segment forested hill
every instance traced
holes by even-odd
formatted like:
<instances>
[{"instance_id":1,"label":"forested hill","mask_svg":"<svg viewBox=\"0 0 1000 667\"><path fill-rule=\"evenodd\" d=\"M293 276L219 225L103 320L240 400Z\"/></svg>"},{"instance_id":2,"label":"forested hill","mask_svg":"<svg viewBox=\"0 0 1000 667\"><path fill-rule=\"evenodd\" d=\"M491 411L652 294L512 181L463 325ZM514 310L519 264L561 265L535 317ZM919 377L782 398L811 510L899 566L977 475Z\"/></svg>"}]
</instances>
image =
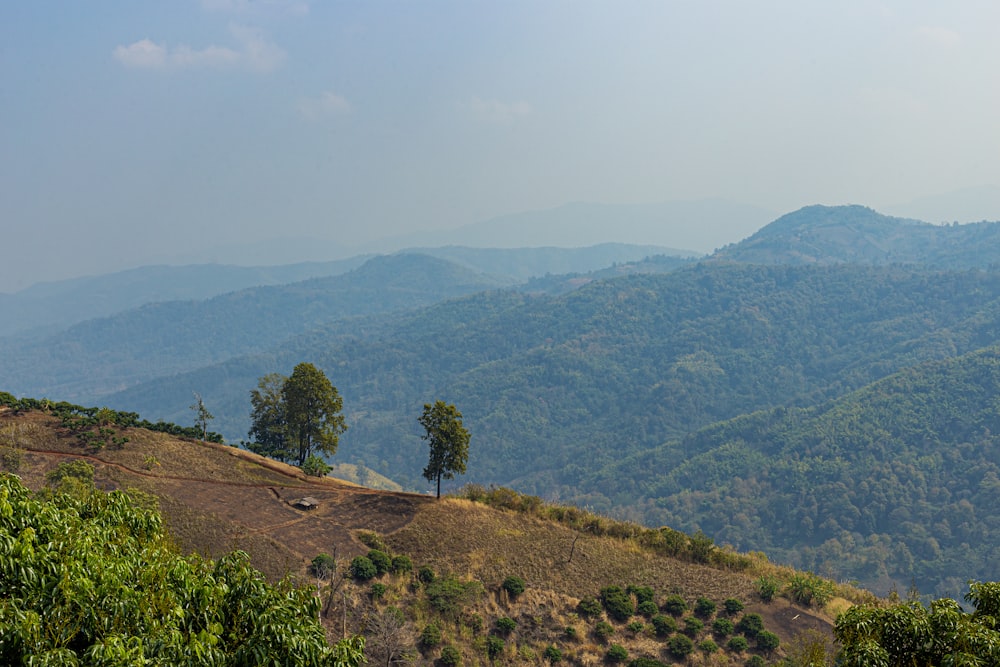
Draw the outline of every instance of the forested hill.
<instances>
[{"instance_id":1,"label":"forested hill","mask_svg":"<svg viewBox=\"0 0 1000 667\"><path fill-rule=\"evenodd\" d=\"M286 338L334 320L414 308L452 297L511 284L509 280L490 277L442 259L416 254L376 257L348 273L289 284L245 289L202 301L176 301L152 304L105 318L90 320L53 335L25 341L0 340L0 377L4 390L21 395L36 395L71 401L98 402L96 397L162 375L190 370L239 355L268 349Z\"/></svg>"},{"instance_id":2,"label":"forested hill","mask_svg":"<svg viewBox=\"0 0 1000 667\"><path fill-rule=\"evenodd\" d=\"M714 259L755 263L807 263L918 264L950 269L983 268L1000 263L1000 222L987 222L959 225L935 225L914 220L886 216L863 206L808 206L780 217L745 240L721 249L713 255Z\"/></svg>"},{"instance_id":3,"label":"forested hill","mask_svg":"<svg viewBox=\"0 0 1000 667\"><path fill-rule=\"evenodd\" d=\"M702 265L662 275L639 275L594 283L557 299L494 291L432 306L367 330L363 338L336 338L319 331L288 342L266 355L239 359L182 376L157 380L107 398L110 406L183 423L190 420L191 391L201 393L217 418L214 428L232 438L246 437L249 392L264 373L288 371L305 358L322 368L342 393L348 425L338 458L358 460L412 488L425 488L420 476L422 447L416 421L423 403L437 399L457 403L473 436L467 480L508 485L549 497L581 494L579 485L601 467L717 421L769 407L813 403L838 396L911 365L964 353L992 344L1000 327L1000 274L989 272L932 272L898 267ZM608 498L596 496L590 504L603 512L616 509ZM677 462L664 460L663 471Z\"/></svg>"},{"instance_id":4,"label":"forested hill","mask_svg":"<svg viewBox=\"0 0 1000 667\"><path fill-rule=\"evenodd\" d=\"M689 530L700 529L740 548L760 549L782 562L860 582L884 591L893 583L902 591L915 582L922 593L957 596L969 579L987 580L995 576L1000 560L1000 408L1000 348L992 347L960 357L910 368L835 400L810 408L768 410L717 424L689 436L615 463L583 482L584 489L606 489L613 504L634 506L631 517Z\"/></svg>"}]
</instances>

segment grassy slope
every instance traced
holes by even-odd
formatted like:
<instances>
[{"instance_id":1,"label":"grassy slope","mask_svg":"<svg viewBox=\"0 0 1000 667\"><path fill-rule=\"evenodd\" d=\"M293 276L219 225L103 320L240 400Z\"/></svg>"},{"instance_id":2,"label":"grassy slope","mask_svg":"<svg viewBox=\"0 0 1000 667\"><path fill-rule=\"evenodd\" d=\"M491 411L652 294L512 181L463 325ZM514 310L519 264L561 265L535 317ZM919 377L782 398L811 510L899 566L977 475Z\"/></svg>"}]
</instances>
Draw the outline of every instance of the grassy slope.
<instances>
[{"instance_id":1,"label":"grassy slope","mask_svg":"<svg viewBox=\"0 0 1000 667\"><path fill-rule=\"evenodd\" d=\"M250 552L254 565L275 578L287 574L305 577L308 561L319 552L334 553L343 567L351 557L368 552L358 536L374 531L393 553L410 555L415 565L429 565L440 575L482 581L486 594L465 609L482 617L487 630L500 615L517 619L519 628L507 642L506 654L513 660L517 652L540 655L547 644L557 644L574 663L598 663L606 649L590 634L594 622L578 618L574 607L582 596L596 595L603 586L637 584L653 587L661 598L676 592L692 602L701 594L719 602L731 596L753 604L753 580L762 573L789 574L757 558L748 571L727 571L651 553L635 540L584 534L534 514L500 510L454 497L437 502L428 496L375 491L340 481L307 478L293 468L231 448L192 442L135 429L128 430L129 442L121 449L83 450L54 418L36 412L19 415L0 411L0 450L20 452L19 474L31 488L43 487L45 473L67 459L84 457L95 466L95 480L100 487L134 488L156 496L180 548L216 556L235 547ZM349 629L358 630L376 609L369 600L369 585L347 582L339 588L326 615L332 635L346 619ZM813 626L829 631L830 619L820 611L794 608L785 601L754 607L765 615L767 627L788 642L802 629ZM387 587L386 600L406 609L411 637L433 617L409 576L388 576L380 581ZM443 624L445 639L460 648L469 664L484 663L483 637L458 621ZM665 659L664 643L647 633L632 634L618 623L613 641L626 646L632 655L649 654ZM514 601L500 591L499 583L511 573L525 578L529 591ZM320 499L320 508L310 513L294 510L289 502L306 495ZM741 664L745 656L713 655L713 664ZM567 625L579 628L576 641L564 637Z\"/></svg>"}]
</instances>

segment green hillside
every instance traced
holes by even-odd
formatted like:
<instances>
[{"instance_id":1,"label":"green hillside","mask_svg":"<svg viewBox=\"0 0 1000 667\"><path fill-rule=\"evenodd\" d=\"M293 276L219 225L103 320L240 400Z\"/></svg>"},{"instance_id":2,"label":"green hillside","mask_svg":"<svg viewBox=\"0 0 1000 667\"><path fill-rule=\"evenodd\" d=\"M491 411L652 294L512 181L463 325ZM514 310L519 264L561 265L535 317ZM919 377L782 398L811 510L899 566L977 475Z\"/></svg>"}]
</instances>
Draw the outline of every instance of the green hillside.
<instances>
[{"instance_id":1,"label":"green hillside","mask_svg":"<svg viewBox=\"0 0 1000 667\"><path fill-rule=\"evenodd\" d=\"M858 581L883 592L893 585L903 591L914 582L924 594L958 596L968 579L985 580L994 576L1000 561L1000 403L1000 348L993 347L956 358L912 367L821 406L762 411L708 427L692 435L615 463L582 483L584 489L607 489L608 502L628 509L630 518L692 530L700 529L742 549L758 549L795 566Z\"/></svg>"}]
</instances>

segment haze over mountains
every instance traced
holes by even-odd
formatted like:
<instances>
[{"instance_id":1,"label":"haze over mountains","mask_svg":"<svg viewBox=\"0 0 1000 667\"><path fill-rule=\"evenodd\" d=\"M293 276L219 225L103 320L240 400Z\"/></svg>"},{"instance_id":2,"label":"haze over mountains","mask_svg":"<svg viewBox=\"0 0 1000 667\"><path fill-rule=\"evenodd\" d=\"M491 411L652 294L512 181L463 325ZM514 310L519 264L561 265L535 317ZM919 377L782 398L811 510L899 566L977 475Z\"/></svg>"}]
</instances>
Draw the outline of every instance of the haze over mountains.
<instances>
[{"instance_id":1,"label":"haze over mountains","mask_svg":"<svg viewBox=\"0 0 1000 667\"><path fill-rule=\"evenodd\" d=\"M422 404L437 398L458 404L474 437L465 481L502 484L654 524L704 530L743 549L767 549L785 560L884 589L916 581L922 590L945 595L957 585L954 572L981 577L1000 564L1000 553L985 547L1000 539L991 481L1000 473L992 386L1000 310L1000 223L946 226L884 216L868 208L812 206L783 216L747 238L700 261L663 249L620 246L574 251L444 249L377 257L341 275L228 293L208 300L151 304L32 340L2 340L0 386L18 394L90 402L184 423L191 422L191 393L197 390L217 417L211 426L235 441L246 435L249 391L266 372L288 373L299 360L317 363L340 390L349 427L336 459L360 463L415 489L423 489L417 419ZM524 281L547 266L568 267L572 257L578 273ZM911 391L935 399L913 403Z\"/></svg>"}]
</instances>

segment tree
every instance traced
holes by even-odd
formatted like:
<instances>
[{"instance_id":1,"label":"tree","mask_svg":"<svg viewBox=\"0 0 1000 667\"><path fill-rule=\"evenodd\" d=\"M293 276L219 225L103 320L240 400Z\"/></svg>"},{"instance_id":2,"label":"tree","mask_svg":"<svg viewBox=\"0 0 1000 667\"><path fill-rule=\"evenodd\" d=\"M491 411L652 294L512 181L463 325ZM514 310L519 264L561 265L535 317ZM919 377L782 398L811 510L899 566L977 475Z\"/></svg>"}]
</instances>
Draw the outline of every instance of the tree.
<instances>
[{"instance_id":1,"label":"tree","mask_svg":"<svg viewBox=\"0 0 1000 667\"><path fill-rule=\"evenodd\" d=\"M204 442L207 438L207 427L208 421L214 419L214 415L211 414L206 407L200 394L194 391L195 403L190 406L191 410L195 411L196 416L194 425L202 431L202 439Z\"/></svg>"},{"instance_id":2,"label":"tree","mask_svg":"<svg viewBox=\"0 0 1000 667\"><path fill-rule=\"evenodd\" d=\"M342 400L338 392L323 372L310 363L304 362L297 365L282 387L282 396L287 434L299 465L303 464L310 454L317 450L332 456L336 452L340 434L347 429L342 414Z\"/></svg>"},{"instance_id":3,"label":"tree","mask_svg":"<svg viewBox=\"0 0 1000 667\"><path fill-rule=\"evenodd\" d=\"M323 372L310 363L302 362L295 367L290 378L274 373L259 378L257 389L251 391L251 428L248 434L251 443L247 446L253 452L285 461L294 461L300 466L304 465L309 456L317 452L329 455L336 453L340 434L347 429L342 414L342 400L336 388L330 382Z\"/></svg>"},{"instance_id":4,"label":"tree","mask_svg":"<svg viewBox=\"0 0 1000 667\"><path fill-rule=\"evenodd\" d=\"M431 405L425 403L423 412L418 420L427 432L421 437L428 442L430 451L429 462L422 475L430 482L436 481L438 498L440 499L441 479L452 479L455 473L465 473L470 435L463 425L461 414L453 404L446 404L440 400Z\"/></svg>"}]
</instances>

